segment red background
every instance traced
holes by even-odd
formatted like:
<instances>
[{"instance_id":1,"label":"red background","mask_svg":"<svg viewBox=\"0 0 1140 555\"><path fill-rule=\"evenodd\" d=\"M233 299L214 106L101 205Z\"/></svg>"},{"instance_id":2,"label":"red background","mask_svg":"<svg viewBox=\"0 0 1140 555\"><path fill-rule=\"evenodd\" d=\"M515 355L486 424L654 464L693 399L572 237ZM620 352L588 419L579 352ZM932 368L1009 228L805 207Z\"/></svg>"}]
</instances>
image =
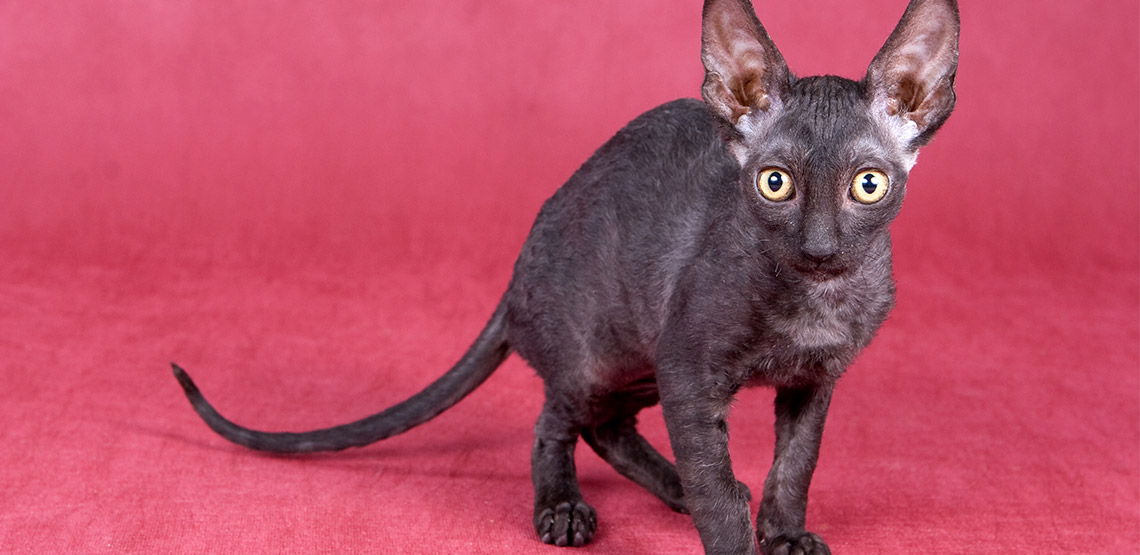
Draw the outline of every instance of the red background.
<instances>
[{"instance_id":1,"label":"red background","mask_svg":"<svg viewBox=\"0 0 1140 555\"><path fill-rule=\"evenodd\" d=\"M535 539L530 522L529 452L542 389L531 371L514 357L474 395L422 429L358 451L294 459L265 457L230 446L210 433L189 409L168 370L171 359L186 366L221 410L242 423L278 430L328 425L369 414L418 390L452 364L490 315L538 206L589 154L626 121L656 104L700 91L698 0L456 1L299 3L157 0L132 2L0 2L0 439L0 552L201 552L554 553ZM839 386L812 492L808 521L840 553L1135 553L1140 547L1140 174L1137 3L1055 1L964 2L957 112L919 159L895 234L899 308ZM859 77L905 8L903 0L761 2L757 10L794 71ZM584 493L600 512L601 529L589 553L693 553L700 545L690 523L608 468L584 446L577 455ZM772 454L770 391L744 392L731 419L737 474L758 492ZM647 437L667 448L659 410L643 417Z\"/></svg>"}]
</instances>

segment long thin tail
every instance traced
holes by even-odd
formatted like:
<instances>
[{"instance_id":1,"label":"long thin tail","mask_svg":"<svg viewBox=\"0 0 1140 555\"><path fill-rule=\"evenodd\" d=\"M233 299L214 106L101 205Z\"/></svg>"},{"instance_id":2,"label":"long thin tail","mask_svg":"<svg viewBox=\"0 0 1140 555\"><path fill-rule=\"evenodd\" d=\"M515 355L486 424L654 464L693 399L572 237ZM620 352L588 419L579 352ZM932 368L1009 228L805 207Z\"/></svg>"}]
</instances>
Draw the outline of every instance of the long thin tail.
<instances>
[{"instance_id":1,"label":"long thin tail","mask_svg":"<svg viewBox=\"0 0 1140 555\"><path fill-rule=\"evenodd\" d=\"M176 364L172 364L174 373L194 409L210 428L229 441L256 450L279 453L298 453L339 450L367 445L408 430L431 419L455 404L486 380L511 352L506 338L505 309L501 303L483 331L455 366L423 390L404 401L381 412L354 422L329 428L297 433L287 432L262 432L239 426L221 415L209 404L186 372Z\"/></svg>"}]
</instances>

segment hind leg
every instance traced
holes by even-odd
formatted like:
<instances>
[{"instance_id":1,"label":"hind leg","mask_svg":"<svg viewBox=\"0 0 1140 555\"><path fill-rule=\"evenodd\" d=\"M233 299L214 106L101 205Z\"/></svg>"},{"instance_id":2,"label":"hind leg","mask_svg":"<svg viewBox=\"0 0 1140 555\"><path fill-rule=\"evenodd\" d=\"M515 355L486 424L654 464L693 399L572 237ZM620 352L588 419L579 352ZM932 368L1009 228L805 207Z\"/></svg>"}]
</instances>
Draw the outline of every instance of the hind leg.
<instances>
[{"instance_id":1,"label":"hind leg","mask_svg":"<svg viewBox=\"0 0 1140 555\"><path fill-rule=\"evenodd\" d=\"M636 430L636 419L632 416L622 416L598 426L583 430L582 435L586 442L606 461L625 477L640 485L659 498L674 511L687 514L688 510L685 504L680 479L673 464L666 459Z\"/></svg>"},{"instance_id":2,"label":"hind leg","mask_svg":"<svg viewBox=\"0 0 1140 555\"><path fill-rule=\"evenodd\" d=\"M544 543L562 546L583 546L592 539L597 526L596 511L584 502L579 487L574 460L574 450L582 427L568 410L548 400L539 418L535 431L536 438L532 456L532 478L535 490L534 525L537 533Z\"/></svg>"}]
</instances>

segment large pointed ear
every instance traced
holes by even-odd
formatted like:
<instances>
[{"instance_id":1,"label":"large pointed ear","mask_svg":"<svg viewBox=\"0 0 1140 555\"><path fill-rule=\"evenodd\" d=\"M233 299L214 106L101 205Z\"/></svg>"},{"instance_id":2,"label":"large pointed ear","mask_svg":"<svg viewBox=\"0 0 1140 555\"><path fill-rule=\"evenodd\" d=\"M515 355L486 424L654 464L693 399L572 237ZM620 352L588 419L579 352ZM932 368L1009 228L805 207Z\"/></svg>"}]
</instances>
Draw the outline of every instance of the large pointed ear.
<instances>
[{"instance_id":1,"label":"large pointed ear","mask_svg":"<svg viewBox=\"0 0 1140 555\"><path fill-rule=\"evenodd\" d=\"M766 112L788 85L790 76L783 58L758 20L748 0L706 0L703 8L702 31L702 60L706 73L702 89L702 98L714 111L735 124L741 116L757 110Z\"/></svg>"},{"instance_id":2,"label":"large pointed ear","mask_svg":"<svg viewBox=\"0 0 1140 555\"><path fill-rule=\"evenodd\" d=\"M956 0L911 0L901 20L885 44L870 64L865 82L874 109L885 110L887 116L901 118L906 130L903 138L910 148L916 148L928 142L935 132L947 119L955 104L954 84L958 59L958 41L960 25Z\"/></svg>"}]
</instances>

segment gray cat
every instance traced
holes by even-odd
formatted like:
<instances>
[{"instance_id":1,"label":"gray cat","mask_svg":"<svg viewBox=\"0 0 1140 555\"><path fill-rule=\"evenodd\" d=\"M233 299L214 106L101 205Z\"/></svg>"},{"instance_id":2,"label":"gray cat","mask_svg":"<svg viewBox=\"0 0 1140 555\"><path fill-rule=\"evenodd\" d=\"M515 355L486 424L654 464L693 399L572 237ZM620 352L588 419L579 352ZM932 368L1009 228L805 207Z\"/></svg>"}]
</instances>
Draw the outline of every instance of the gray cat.
<instances>
[{"instance_id":1,"label":"gray cat","mask_svg":"<svg viewBox=\"0 0 1140 555\"><path fill-rule=\"evenodd\" d=\"M573 454L579 437L623 475L649 490L676 511L691 513L707 554L830 553L822 538L804 530L808 490L834 385L882 323L894 303L889 225L899 211L917 151L947 119L954 105L959 19L955 0L913 0L861 82L830 76L795 78L746 0L706 0L702 25L703 99L671 101L636 118L598 150L542 207L516 264L509 287L484 330L459 362L430 386L394 407L351 424L302 433L265 433L237 426L215 412L182 369L173 369L194 408L214 431L231 441L258 450L285 453L337 450L368 444L405 431L440 414L481 384L514 350L544 379L546 400L536 426L532 462L535 531L544 543L580 546L592 540L597 523L595 510L584 501L576 476ZM726 418L738 389L759 384L776 388L776 455L765 485L755 528L749 519L749 489L735 479L730 462ZM660 401L677 466L658 453L636 430L636 413Z\"/></svg>"}]
</instances>

